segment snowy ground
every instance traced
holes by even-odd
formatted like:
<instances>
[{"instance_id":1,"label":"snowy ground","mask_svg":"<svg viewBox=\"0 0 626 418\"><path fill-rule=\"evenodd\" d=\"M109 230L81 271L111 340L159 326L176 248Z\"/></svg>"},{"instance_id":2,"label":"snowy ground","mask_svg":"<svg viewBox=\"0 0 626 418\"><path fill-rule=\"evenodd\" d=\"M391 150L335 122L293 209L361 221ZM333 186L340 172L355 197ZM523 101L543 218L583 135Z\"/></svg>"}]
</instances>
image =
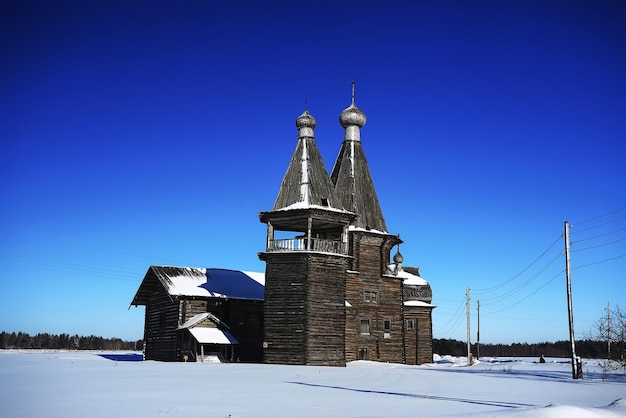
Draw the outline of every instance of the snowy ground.
<instances>
[{"instance_id":1,"label":"snowy ground","mask_svg":"<svg viewBox=\"0 0 626 418\"><path fill-rule=\"evenodd\" d=\"M519 358L481 359L480 363L470 367L463 366L463 358L437 358L434 365L408 366L370 362L352 362L345 368L205 363L170 363L110 360L90 352L0 351L0 416L7 417L177 417L428 417L441 416L520 417L605 417L626 416L626 376L614 375L603 381L597 359L583 361L584 380L571 380L571 363L566 359L548 359L546 364L535 363L537 359Z\"/></svg>"}]
</instances>

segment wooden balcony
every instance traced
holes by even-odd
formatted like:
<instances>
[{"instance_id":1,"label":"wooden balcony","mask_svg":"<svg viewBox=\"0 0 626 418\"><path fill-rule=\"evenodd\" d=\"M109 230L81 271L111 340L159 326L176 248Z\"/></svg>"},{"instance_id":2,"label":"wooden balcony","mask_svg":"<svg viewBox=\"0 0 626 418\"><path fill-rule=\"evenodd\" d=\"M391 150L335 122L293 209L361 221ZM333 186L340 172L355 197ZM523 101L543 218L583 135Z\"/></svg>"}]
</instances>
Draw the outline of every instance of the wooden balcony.
<instances>
[{"instance_id":1,"label":"wooden balcony","mask_svg":"<svg viewBox=\"0 0 626 418\"><path fill-rule=\"evenodd\" d=\"M267 252L283 252L306 251L324 252L338 254L347 254L346 247L342 241L329 239L317 238L310 238L310 246L307 246L307 239L302 237L298 238L278 239L269 240L268 245Z\"/></svg>"}]
</instances>

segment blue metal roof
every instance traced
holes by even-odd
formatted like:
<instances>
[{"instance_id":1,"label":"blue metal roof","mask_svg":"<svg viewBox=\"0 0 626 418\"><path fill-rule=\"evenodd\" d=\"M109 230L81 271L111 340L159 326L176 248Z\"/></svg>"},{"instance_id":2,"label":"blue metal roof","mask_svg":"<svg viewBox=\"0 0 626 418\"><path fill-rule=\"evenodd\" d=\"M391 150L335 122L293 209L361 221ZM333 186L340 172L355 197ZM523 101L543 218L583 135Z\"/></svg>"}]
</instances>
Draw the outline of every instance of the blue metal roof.
<instances>
[{"instance_id":1,"label":"blue metal roof","mask_svg":"<svg viewBox=\"0 0 626 418\"><path fill-rule=\"evenodd\" d=\"M241 271L215 268L206 268L206 283L200 286L216 296L221 295L230 298L256 300L264 300L264 286Z\"/></svg>"},{"instance_id":2,"label":"blue metal roof","mask_svg":"<svg viewBox=\"0 0 626 418\"><path fill-rule=\"evenodd\" d=\"M169 295L194 297L242 299L264 301L264 274L260 273L216 268L202 268L159 266L150 266L133 300L131 305L148 305L156 285L160 283Z\"/></svg>"}]
</instances>

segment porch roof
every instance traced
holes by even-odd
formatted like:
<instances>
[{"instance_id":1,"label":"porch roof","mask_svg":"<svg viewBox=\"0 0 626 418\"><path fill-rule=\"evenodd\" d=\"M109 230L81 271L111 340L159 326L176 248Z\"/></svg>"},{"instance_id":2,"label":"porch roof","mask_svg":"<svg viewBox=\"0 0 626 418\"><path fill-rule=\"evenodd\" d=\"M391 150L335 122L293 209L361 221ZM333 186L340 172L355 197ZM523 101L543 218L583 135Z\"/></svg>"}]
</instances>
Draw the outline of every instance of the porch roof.
<instances>
[{"instance_id":1,"label":"porch roof","mask_svg":"<svg viewBox=\"0 0 626 418\"><path fill-rule=\"evenodd\" d=\"M227 331L216 328L202 327L195 327L188 330L200 344L221 344L225 345L238 344L238 340Z\"/></svg>"}]
</instances>

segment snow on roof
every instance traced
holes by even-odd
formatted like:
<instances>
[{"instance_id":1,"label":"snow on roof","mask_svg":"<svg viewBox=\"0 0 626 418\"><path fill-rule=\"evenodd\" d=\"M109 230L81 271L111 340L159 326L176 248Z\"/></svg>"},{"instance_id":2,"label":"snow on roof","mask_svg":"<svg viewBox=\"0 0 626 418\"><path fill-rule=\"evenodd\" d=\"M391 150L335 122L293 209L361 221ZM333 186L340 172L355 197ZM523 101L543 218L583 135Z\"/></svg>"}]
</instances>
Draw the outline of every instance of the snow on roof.
<instances>
[{"instance_id":1,"label":"snow on roof","mask_svg":"<svg viewBox=\"0 0 626 418\"><path fill-rule=\"evenodd\" d=\"M221 330L217 328L201 327L197 327L189 329L189 331L200 344L238 344L238 340L231 334L227 331Z\"/></svg>"},{"instance_id":2,"label":"snow on roof","mask_svg":"<svg viewBox=\"0 0 626 418\"><path fill-rule=\"evenodd\" d=\"M207 312L203 313L201 313L196 315L188 320L182 325L177 329L184 329L189 328L198 323L209 316L211 314Z\"/></svg>"},{"instance_id":3,"label":"snow on roof","mask_svg":"<svg viewBox=\"0 0 626 418\"><path fill-rule=\"evenodd\" d=\"M387 232L375 229L370 229L353 225L350 225L349 228L350 231L362 231L380 234L387 235L389 235L389 233Z\"/></svg>"},{"instance_id":4,"label":"snow on roof","mask_svg":"<svg viewBox=\"0 0 626 418\"><path fill-rule=\"evenodd\" d=\"M225 269L213 268L167 267L152 266L151 268L155 273L170 295L228 298L258 300L264 300L264 273L256 273Z\"/></svg>"},{"instance_id":5,"label":"snow on roof","mask_svg":"<svg viewBox=\"0 0 626 418\"><path fill-rule=\"evenodd\" d=\"M406 301L404 302L404 306L411 307L425 307L434 308L437 306L426 302L420 301L410 300L412 301Z\"/></svg>"},{"instance_id":6,"label":"snow on roof","mask_svg":"<svg viewBox=\"0 0 626 418\"><path fill-rule=\"evenodd\" d=\"M303 201L299 201L285 207L277 209L276 211L284 211L298 209L320 209L334 212L343 213L351 213L344 209L340 209L327 206L312 204Z\"/></svg>"},{"instance_id":7,"label":"snow on roof","mask_svg":"<svg viewBox=\"0 0 626 418\"><path fill-rule=\"evenodd\" d=\"M389 273L386 275L404 279L404 285L420 286L429 285L427 281L419 276L408 272L403 270L401 265L399 270L396 275L396 264L389 264L388 269Z\"/></svg>"},{"instance_id":8,"label":"snow on roof","mask_svg":"<svg viewBox=\"0 0 626 418\"><path fill-rule=\"evenodd\" d=\"M265 286L265 273L260 272L256 272L242 271L242 272L263 286Z\"/></svg>"}]
</instances>

